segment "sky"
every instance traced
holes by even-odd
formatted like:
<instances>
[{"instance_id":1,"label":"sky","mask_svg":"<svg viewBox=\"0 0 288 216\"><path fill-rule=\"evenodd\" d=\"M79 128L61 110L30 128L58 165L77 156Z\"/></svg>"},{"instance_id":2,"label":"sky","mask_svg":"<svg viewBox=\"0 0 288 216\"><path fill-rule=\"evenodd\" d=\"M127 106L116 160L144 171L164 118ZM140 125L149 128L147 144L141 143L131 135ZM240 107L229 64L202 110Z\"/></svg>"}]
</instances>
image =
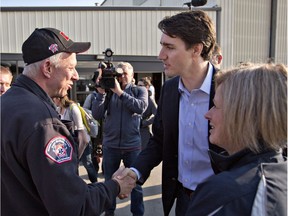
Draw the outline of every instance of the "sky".
<instances>
[{"instance_id":1,"label":"sky","mask_svg":"<svg viewBox=\"0 0 288 216\"><path fill-rule=\"evenodd\" d=\"M104 0L0 0L1 2L1 7L6 7L21 6L25 7L38 6L52 6L50 7L57 6L95 6L95 3L98 3L99 6L103 1Z\"/></svg>"}]
</instances>

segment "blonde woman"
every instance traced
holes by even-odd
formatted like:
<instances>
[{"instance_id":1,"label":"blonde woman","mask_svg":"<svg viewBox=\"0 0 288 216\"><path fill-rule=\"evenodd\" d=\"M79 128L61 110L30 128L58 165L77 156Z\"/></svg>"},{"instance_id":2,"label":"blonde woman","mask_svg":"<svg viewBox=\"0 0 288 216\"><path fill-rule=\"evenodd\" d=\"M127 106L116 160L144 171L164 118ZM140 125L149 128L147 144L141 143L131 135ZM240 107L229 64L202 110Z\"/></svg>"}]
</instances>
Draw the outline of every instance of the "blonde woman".
<instances>
[{"instance_id":1,"label":"blonde woman","mask_svg":"<svg viewBox=\"0 0 288 216\"><path fill-rule=\"evenodd\" d=\"M287 148L287 68L280 64L247 64L225 72L221 72L216 75L216 91L214 99L215 106L208 111L205 116L210 122L211 129L209 138L210 142L224 148L229 155L218 154L210 150L210 157L222 172L215 176L211 177L203 183L197 186L186 215L240 215L287 215L287 162L282 150Z\"/></svg>"},{"instance_id":2,"label":"blonde woman","mask_svg":"<svg viewBox=\"0 0 288 216\"><path fill-rule=\"evenodd\" d=\"M74 124L74 132L78 145L78 150L79 158L82 162L87 172L89 179L92 183L97 181L97 176L98 176L95 168L92 162L91 149L90 137L88 134L83 122L80 110L77 105L74 101L69 99L67 95L61 98L54 98L54 101L57 106L57 110L63 120L69 120L73 122Z\"/></svg>"},{"instance_id":3,"label":"blonde woman","mask_svg":"<svg viewBox=\"0 0 288 216\"><path fill-rule=\"evenodd\" d=\"M58 104L56 103L58 106L57 110L63 120L70 120L74 122L74 130L78 135L77 134L79 149L78 147L79 153L79 159L83 153L83 152L90 140L86 130L82 120L81 113L79 109L77 104L73 101L69 99L67 95L65 96L57 99L55 100L60 100Z\"/></svg>"}]
</instances>

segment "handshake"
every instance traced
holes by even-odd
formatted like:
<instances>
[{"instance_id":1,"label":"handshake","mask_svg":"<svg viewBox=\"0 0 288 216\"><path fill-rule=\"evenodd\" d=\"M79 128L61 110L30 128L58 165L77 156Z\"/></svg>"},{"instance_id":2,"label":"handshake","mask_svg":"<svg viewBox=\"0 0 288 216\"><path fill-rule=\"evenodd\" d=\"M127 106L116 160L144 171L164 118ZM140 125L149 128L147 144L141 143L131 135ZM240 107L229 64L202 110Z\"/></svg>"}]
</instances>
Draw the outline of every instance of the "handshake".
<instances>
[{"instance_id":1,"label":"handshake","mask_svg":"<svg viewBox=\"0 0 288 216\"><path fill-rule=\"evenodd\" d=\"M122 166L113 174L112 179L118 183L120 187L120 191L118 195L118 198L121 199L127 198L130 193L131 193L132 189L136 186L137 176L135 172L128 168L126 168Z\"/></svg>"}]
</instances>

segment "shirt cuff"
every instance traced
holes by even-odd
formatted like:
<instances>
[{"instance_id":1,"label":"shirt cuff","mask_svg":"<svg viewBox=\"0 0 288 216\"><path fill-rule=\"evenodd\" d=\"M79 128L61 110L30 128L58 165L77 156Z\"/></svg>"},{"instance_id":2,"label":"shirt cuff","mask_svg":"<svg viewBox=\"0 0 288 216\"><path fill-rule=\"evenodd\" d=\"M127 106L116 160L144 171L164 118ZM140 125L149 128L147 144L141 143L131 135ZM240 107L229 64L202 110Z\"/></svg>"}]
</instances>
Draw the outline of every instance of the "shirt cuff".
<instances>
[{"instance_id":1,"label":"shirt cuff","mask_svg":"<svg viewBox=\"0 0 288 216\"><path fill-rule=\"evenodd\" d=\"M142 175L141 174L136 168L132 167L130 167L131 170L136 173L137 177L137 181L138 180L140 179Z\"/></svg>"}]
</instances>

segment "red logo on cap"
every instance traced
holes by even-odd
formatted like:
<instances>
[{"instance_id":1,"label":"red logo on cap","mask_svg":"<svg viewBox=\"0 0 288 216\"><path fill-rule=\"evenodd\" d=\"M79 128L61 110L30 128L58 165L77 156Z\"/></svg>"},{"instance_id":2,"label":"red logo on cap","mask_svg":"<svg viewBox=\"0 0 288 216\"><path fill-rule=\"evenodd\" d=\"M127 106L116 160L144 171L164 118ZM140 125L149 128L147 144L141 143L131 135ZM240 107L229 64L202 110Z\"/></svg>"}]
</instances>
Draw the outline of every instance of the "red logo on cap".
<instances>
[{"instance_id":1,"label":"red logo on cap","mask_svg":"<svg viewBox=\"0 0 288 216\"><path fill-rule=\"evenodd\" d=\"M51 53L54 53L58 51L58 45L57 44L53 44L49 46L49 50L53 52Z\"/></svg>"},{"instance_id":2,"label":"red logo on cap","mask_svg":"<svg viewBox=\"0 0 288 216\"><path fill-rule=\"evenodd\" d=\"M69 37L68 36L63 33L65 32L60 32L60 34L64 37L66 41L69 41Z\"/></svg>"}]
</instances>

